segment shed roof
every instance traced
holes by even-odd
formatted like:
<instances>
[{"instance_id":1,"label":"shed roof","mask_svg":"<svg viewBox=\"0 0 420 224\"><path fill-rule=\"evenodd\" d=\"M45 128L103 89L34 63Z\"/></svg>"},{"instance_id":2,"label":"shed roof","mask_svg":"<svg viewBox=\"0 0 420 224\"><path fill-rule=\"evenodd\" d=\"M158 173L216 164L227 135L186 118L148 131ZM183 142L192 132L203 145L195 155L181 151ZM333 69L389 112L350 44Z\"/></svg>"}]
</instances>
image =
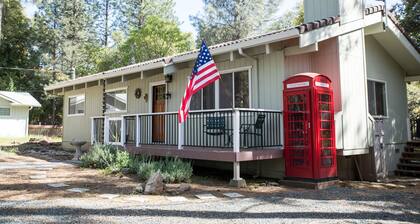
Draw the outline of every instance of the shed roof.
<instances>
[{"instance_id":1,"label":"shed roof","mask_svg":"<svg viewBox=\"0 0 420 224\"><path fill-rule=\"evenodd\" d=\"M30 94L26 92L14 92L4 91L0 91L0 98L2 98L11 102L12 105L17 106L24 106L37 107L41 107L41 104Z\"/></svg>"}]
</instances>

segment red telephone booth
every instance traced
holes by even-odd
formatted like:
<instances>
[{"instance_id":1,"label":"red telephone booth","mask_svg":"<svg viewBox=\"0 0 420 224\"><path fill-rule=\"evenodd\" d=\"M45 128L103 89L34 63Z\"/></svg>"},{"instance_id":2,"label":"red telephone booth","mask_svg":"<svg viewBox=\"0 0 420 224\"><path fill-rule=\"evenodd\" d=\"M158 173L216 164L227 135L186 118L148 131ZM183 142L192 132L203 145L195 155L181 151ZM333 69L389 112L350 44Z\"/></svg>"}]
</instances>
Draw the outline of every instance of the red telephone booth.
<instances>
[{"instance_id":1,"label":"red telephone booth","mask_svg":"<svg viewBox=\"0 0 420 224\"><path fill-rule=\"evenodd\" d=\"M286 173L286 179L302 180L306 180L318 182L325 180L335 179L337 174L335 138L334 115L333 92L330 79L323 75L312 73L303 73L292 76L284 81L284 93L283 91L285 147L284 152Z\"/></svg>"}]
</instances>

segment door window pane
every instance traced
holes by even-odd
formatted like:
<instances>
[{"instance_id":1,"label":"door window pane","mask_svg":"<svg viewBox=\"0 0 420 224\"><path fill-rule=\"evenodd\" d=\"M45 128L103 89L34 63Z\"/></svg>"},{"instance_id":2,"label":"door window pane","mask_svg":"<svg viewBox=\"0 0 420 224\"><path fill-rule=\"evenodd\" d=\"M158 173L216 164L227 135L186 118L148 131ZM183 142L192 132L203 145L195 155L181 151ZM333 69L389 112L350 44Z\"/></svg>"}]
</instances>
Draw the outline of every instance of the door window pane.
<instances>
[{"instance_id":1,"label":"door window pane","mask_svg":"<svg viewBox=\"0 0 420 224\"><path fill-rule=\"evenodd\" d=\"M371 115L378 116L385 116L387 115L386 110L387 106L386 105L386 98L385 83L374 81L368 80L368 96L369 112Z\"/></svg>"},{"instance_id":2,"label":"door window pane","mask_svg":"<svg viewBox=\"0 0 420 224\"><path fill-rule=\"evenodd\" d=\"M244 71L240 72L235 72L234 75L234 81L235 101L235 108L248 108L249 106L249 80L248 71Z\"/></svg>"},{"instance_id":3,"label":"door window pane","mask_svg":"<svg viewBox=\"0 0 420 224\"><path fill-rule=\"evenodd\" d=\"M233 74L231 73L227 73L229 74L225 74L221 75L221 79L219 81L219 86L220 84L219 91L219 98L220 108L232 108L233 106L233 80L232 78Z\"/></svg>"},{"instance_id":4,"label":"door window pane","mask_svg":"<svg viewBox=\"0 0 420 224\"><path fill-rule=\"evenodd\" d=\"M106 103L106 112L117 112L126 111L127 107L127 91L125 90L116 90L118 91L107 92L106 95L105 99Z\"/></svg>"},{"instance_id":5,"label":"door window pane","mask_svg":"<svg viewBox=\"0 0 420 224\"><path fill-rule=\"evenodd\" d=\"M78 96L73 96L69 97L69 102L68 113L69 115L84 114L85 106L85 95L80 95Z\"/></svg>"}]
</instances>

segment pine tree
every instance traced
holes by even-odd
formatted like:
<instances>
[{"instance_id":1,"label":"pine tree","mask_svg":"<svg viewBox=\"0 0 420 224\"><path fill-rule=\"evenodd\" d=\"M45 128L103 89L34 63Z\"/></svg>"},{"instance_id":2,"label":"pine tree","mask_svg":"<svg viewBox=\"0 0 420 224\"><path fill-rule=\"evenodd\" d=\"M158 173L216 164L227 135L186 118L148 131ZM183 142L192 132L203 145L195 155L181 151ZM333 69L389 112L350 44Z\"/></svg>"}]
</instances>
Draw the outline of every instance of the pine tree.
<instances>
[{"instance_id":1,"label":"pine tree","mask_svg":"<svg viewBox=\"0 0 420 224\"><path fill-rule=\"evenodd\" d=\"M266 26L275 14L281 1L275 0L203 0L205 5L204 12L190 18L194 26L198 32L198 38L197 42L201 42L201 39L205 39L209 45L242 38L259 33L264 32Z\"/></svg>"}]
</instances>

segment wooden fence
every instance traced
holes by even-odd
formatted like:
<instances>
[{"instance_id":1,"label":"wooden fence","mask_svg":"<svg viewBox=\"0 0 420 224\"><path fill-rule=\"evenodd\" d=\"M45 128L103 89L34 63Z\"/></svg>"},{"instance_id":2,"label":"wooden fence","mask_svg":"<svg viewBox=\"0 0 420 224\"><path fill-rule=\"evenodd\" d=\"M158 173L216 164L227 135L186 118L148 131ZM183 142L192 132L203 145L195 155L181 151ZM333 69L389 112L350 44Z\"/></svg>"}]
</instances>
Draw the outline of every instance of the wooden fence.
<instances>
[{"instance_id":1,"label":"wooden fence","mask_svg":"<svg viewBox=\"0 0 420 224\"><path fill-rule=\"evenodd\" d=\"M62 137L63 133L63 128L62 126L46 125L29 125L29 131L28 129L29 135L45 136L52 137Z\"/></svg>"}]
</instances>

